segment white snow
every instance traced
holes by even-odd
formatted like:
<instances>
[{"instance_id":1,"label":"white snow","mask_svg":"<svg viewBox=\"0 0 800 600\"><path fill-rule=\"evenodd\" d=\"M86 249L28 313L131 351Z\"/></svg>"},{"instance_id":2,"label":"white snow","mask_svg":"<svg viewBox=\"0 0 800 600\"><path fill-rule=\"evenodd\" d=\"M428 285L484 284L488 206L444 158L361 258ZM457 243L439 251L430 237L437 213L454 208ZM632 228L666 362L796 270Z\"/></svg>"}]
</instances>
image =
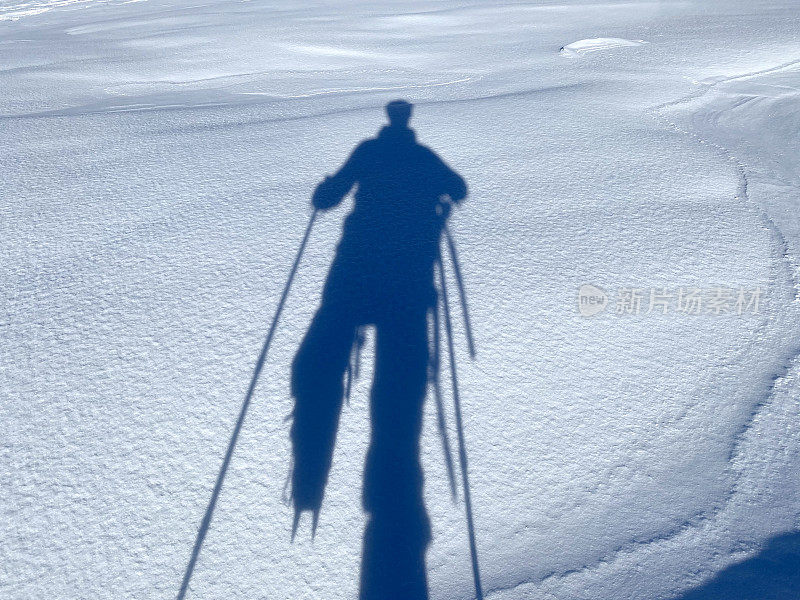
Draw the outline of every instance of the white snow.
<instances>
[{"instance_id":1,"label":"white snow","mask_svg":"<svg viewBox=\"0 0 800 600\"><path fill-rule=\"evenodd\" d=\"M754 550L770 536L800 527L800 464L798 263L800 3L793 0L674 2L347 2L302 5L286 1L14 2L0 2L0 274L1 278L0 447L0 598L175 598L257 356L310 213L310 190L383 122L382 105L398 96L414 101L417 135L469 181L470 197L452 216L478 348L477 361L469 361L461 319L455 322L480 561L487 599L671 599ZM345 410L319 528L313 543L306 520L290 544L291 508L282 500L288 467L289 365L318 302L346 207L324 215L314 231L259 384L191 583L189 598L355 598L364 521L359 492L368 431L369 371L359 378ZM427 559L433 600L473 598L462 501L452 504L432 404L428 402L422 443L426 502L435 534ZM762 289L759 313L687 315L644 311L638 315L615 314L619 289L683 286ZM585 283L609 295L607 309L589 318L579 315L575 296ZM583 59L564 60L561 48Z\"/></svg>"},{"instance_id":2,"label":"white snow","mask_svg":"<svg viewBox=\"0 0 800 600\"><path fill-rule=\"evenodd\" d=\"M564 56L572 57L579 56L593 52L623 47L631 47L640 46L646 43L644 40L630 40L618 38L591 38L581 40L568 44L560 49L560 53Z\"/></svg>"},{"instance_id":3,"label":"white snow","mask_svg":"<svg viewBox=\"0 0 800 600\"><path fill-rule=\"evenodd\" d=\"M17 0L0 0L0 21L15 21L23 18L41 14L57 8L78 7L87 3L106 2L110 0L33 0L20 2ZM144 0L127 0L127 2L136 2Z\"/></svg>"}]
</instances>

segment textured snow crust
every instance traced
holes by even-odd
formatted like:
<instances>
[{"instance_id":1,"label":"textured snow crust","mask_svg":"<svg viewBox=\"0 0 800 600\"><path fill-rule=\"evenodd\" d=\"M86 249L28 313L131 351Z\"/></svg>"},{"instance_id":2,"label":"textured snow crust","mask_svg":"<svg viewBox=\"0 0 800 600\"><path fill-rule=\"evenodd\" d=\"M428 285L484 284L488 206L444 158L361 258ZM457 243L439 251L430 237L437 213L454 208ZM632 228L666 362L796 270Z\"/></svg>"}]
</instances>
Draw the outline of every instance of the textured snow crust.
<instances>
[{"instance_id":1,"label":"textured snow crust","mask_svg":"<svg viewBox=\"0 0 800 600\"><path fill-rule=\"evenodd\" d=\"M800 527L798 369L798 97L798 2L700 2L379 3L203 2L148 1L132 3L84 2L19 16L0 25L0 240L2 285L0 553L0 598L174 598L258 354L309 215L309 191L382 123L381 105L398 96L414 101L417 134L467 179L471 196L452 218L479 352L472 362L463 343L457 348L480 562L488 599L669 599L696 585L775 534ZM357 382L343 419L319 530L312 542L308 521L290 544L291 510L283 498L288 465L289 365L317 304L347 206L323 216L315 229L258 387L190 587L189 598L355 598L364 521L359 492L368 432L369 368ZM435 535L427 559L433 600L473 598L463 502L452 503L432 403L427 404L422 445L426 501ZM577 290L587 282L615 296L620 288L738 287L763 290L758 314L660 314L616 314L614 305L591 319L577 313ZM597 39L644 40L601 52ZM581 61L558 54L578 39ZM464 340L464 326L455 310L457 340ZM371 364L371 338L362 364Z\"/></svg>"}]
</instances>

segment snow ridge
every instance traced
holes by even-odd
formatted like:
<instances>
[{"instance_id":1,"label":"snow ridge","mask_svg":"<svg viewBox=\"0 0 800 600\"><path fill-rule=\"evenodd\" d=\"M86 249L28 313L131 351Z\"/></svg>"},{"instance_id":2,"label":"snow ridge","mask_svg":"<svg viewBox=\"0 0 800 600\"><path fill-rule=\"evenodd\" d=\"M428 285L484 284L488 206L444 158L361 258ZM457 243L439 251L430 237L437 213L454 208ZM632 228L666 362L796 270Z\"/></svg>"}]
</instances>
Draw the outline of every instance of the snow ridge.
<instances>
[{"instance_id":1,"label":"snow ridge","mask_svg":"<svg viewBox=\"0 0 800 600\"><path fill-rule=\"evenodd\" d=\"M800 263L792 253L786 237L764 207L752 198L749 192L748 170L743 162L736 157L732 150L681 125L667 116L669 111L705 95L717 84L729 81L742 80L765 74L775 73L797 65L800 60L793 60L779 66L706 82L706 87L688 96L658 105L652 114L674 131L692 138L700 144L712 147L734 165L739 177L739 189L735 197L756 212L773 239L774 260L771 266L775 286L780 286L780 280L795 291L790 303L791 314L783 315L783 320L789 320L794 332L800 333ZM739 477L736 477L724 498L710 510L697 514L671 530L650 538L630 541L615 548L597 560L579 567L559 572L554 571L534 579L522 579L507 586L497 586L486 590L487 597L497 597L527 586L540 586L554 580L562 580L609 565L619 558L632 555L645 548L671 541L712 524L732 501L740 489ZM800 344L795 343L788 346L779 365L766 375L764 393L754 400L749 414L744 418L741 428L734 435L728 457L729 469L741 472L735 464L740 457L741 445L761 414L768 409L777 393L786 393L785 386L794 386L794 395L800 395ZM765 318L762 322L763 337L767 338L766 330L776 328ZM751 349L745 348L737 354L743 354ZM798 339L800 335L793 335L789 338Z\"/></svg>"}]
</instances>

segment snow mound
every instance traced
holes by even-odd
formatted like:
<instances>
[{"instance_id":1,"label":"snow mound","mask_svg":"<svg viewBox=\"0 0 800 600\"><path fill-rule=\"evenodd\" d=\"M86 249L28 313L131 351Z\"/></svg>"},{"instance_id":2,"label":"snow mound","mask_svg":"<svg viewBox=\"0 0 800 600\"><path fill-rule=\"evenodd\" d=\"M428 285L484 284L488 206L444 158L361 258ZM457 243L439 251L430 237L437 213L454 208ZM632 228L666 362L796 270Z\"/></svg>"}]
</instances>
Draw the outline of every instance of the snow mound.
<instances>
[{"instance_id":1,"label":"snow mound","mask_svg":"<svg viewBox=\"0 0 800 600\"><path fill-rule=\"evenodd\" d=\"M577 41L562 47L559 52L562 56L573 57L577 57L594 51L607 50L612 48L641 46L647 43L645 40L631 40L620 38L590 38Z\"/></svg>"}]
</instances>

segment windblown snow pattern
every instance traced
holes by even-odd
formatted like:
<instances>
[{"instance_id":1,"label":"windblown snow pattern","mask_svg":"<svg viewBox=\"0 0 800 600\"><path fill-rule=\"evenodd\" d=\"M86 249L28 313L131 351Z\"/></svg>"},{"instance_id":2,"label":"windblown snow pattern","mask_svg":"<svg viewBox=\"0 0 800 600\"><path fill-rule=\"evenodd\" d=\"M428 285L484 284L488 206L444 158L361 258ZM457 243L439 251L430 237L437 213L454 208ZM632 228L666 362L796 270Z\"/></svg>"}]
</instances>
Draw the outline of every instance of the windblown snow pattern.
<instances>
[{"instance_id":1,"label":"windblown snow pattern","mask_svg":"<svg viewBox=\"0 0 800 600\"><path fill-rule=\"evenodd\" d=\"M470 360L459 310L453 311L479 560L486 599L663 600L675 598L758 551L768 538L800 528L800 391L798 285L800 158L800 4L795 0L582 1L292 2L286 0L0 1L0 301L0 423L0 565L0 599L175 598L262 344L309 216L310 191L383 123L382 105L398 96L414 103L416 134L467 180L471 194L452 216L478 353ZM351 599L356 597L364 518L360 502L373 339L368 337L361 375L345 408L317 536L304 518L294 544L285 487L289 466L289 365L317 304L347 206L318 219L264 367L189 588L187 599ZM427 559L431 599L464 600L474 597L462 498L451 500L433 403L427 402L422 445L426 503L434 531ZM647 309L650 288L760 288L759 311L693 315ZM578 313L577 290L585 283L609 293L609 307L591 318ZM646 289L640 314L617 313L615 302L622 288Z\"/></svg>"}]
</instances>

